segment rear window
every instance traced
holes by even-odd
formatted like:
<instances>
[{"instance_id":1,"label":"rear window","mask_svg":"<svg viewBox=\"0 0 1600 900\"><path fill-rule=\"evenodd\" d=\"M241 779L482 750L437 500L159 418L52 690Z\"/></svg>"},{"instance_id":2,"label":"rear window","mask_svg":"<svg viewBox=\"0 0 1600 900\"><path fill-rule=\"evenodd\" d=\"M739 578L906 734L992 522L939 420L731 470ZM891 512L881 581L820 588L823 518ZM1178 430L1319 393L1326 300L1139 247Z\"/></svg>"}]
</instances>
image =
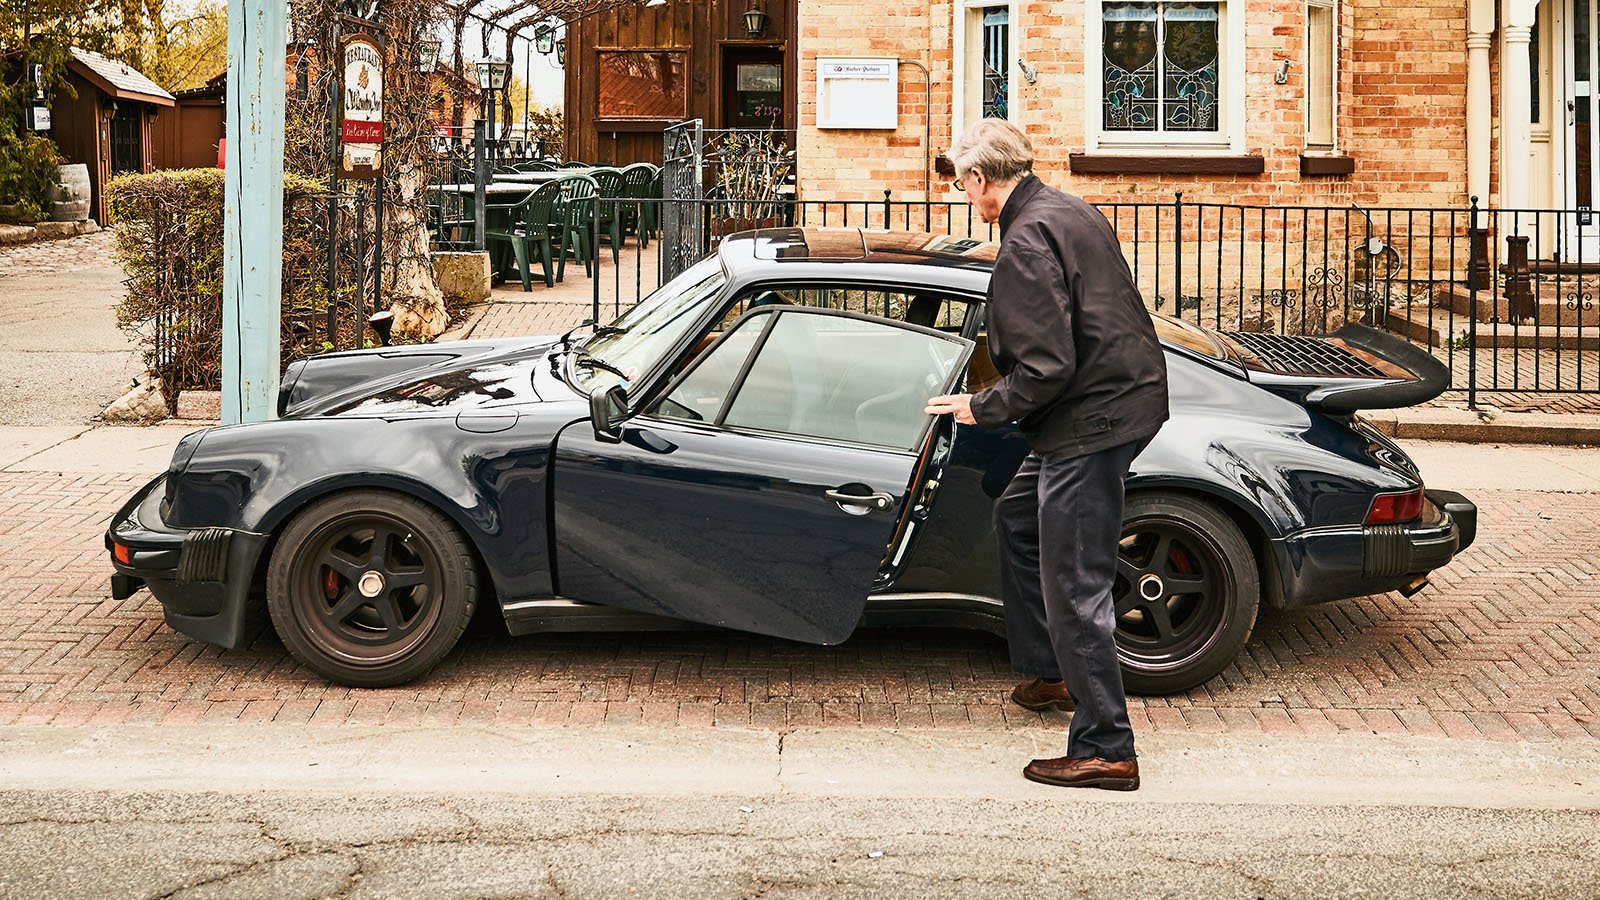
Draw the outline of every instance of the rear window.
<instances>
[{"instance_id":1,"label":"rear window","mask_svg":"<svg viewBox=\"0 0 1600 900\"><path fill-rule=\"evenodd\" d=\"M1157 314L1152 314L1152 319L1158 338L1164 341L1216 360L1225 361L1232 359L1232 355L1219 339L1210 332L1190 323Z\"/></svg>"}]
</instances>

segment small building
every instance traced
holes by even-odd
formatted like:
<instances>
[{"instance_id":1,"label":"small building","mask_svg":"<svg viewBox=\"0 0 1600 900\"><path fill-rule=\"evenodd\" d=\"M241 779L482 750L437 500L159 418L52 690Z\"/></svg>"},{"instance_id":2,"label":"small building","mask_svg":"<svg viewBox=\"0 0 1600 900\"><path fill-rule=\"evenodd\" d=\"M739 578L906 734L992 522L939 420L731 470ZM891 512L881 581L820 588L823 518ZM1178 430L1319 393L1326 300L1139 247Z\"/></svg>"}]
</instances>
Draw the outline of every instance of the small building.
<instances>
[{"instance_id":1,"label":"small building","mask_svg":"<svg viewBox=\"0 0 1600 900\"><path fill-rule=\"evenodd\" d=\"M156 122L156 169L166 169L214 167L218 165L225 120L224 96L226 91L226 72L215 76L202 87L176 92L175 107L158 115Z\"/></svg>"},{"instance_id":2,"label":"small building","mask_svg":"<svg viewBox=\"0 0 1600 900\"><path fill-rule=\"evenodd\" d=\"M796 24L800 0L672 0L658 7L622 6L568 24L566 34L565 128L567 158L618 165L641 161L661 162L663 128L686 119L701 118L708 128L768 128L793 130L798 122Z\"/></svg>"},{"instance_id":3,"label":"small building","mask_svg":"<svg viewBox=\"0 0 1600 900\"><path fill-rule=\"evenodd\" d=\"M117 174L151 172L156 166L155 124L161 111L175 107L174 97L131 66L90 51L72 48L65 79L72 91L57 91L52 104L50 134L66 162L87 164L91 185L90 216L100 222L106 222L108 210L103 187Z\"/></svg>"}]
</instances>

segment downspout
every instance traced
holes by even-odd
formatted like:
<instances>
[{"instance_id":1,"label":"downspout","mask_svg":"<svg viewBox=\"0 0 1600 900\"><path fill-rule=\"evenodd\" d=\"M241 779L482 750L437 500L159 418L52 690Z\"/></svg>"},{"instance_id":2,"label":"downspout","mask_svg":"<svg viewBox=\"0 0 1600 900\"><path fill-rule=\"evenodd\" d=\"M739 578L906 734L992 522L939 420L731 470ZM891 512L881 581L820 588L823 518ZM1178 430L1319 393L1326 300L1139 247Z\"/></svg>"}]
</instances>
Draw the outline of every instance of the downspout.
<instances>
[{"instance_id":1,"label":"downspout","mask_svg":"<svg viewBox=\"0 0 1600 900\"><path fill-rule=\"evenodd\" d=\"M914 66L921 70L924 77L925 98L924 111L924 138L922 146L924 185L925 230L931 231L931 165L931 119L932 115L931 100L931 73L928 67L920 61L912 59L897 59L898 64Z\"/></svg>"}]
</instances>

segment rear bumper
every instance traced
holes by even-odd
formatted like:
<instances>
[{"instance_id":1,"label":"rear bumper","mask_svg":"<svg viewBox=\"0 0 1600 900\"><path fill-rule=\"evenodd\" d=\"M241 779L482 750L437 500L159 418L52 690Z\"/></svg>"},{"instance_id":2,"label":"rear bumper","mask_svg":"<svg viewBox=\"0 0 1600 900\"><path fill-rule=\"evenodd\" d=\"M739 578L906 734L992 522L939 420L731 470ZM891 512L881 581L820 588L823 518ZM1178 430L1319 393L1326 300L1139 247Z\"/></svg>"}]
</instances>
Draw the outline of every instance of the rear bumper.
<instances>
[{"instance_id":1,"label":"rear bumper","mask_svg":"<svg viewBox=\"0 0 1600 900\"><path fill-rule=\"evenodd\" d=\"M1471 501L1456 492L1429 490L1424 514L1418 521L1395 525L1342 527L1308 530L1273 543L1282 587L1282 606L1291 607L1419 587L1429 573L1447 564L1476 539L1477 509Z\"/></svg>"},{"instance_id":2,"label":"rear bumper","mask_svg":"<svg viewBox=\"0 0 1600 900\"><path fill-rule=\"evenodd\" d=\"M229 648L243 646L265 623L259 604L250 603L256 565L267 542L267 535L221 528L181 529L163 522L160 512L165 476L148 483L119 510L104 538L113 569L111 588L114 599L127 599L144 586L162 604L165 623L177 631L206 642ZM114 546L126 546L128 562L121 562L115 557Z\"/></svg>"}]
</instances>

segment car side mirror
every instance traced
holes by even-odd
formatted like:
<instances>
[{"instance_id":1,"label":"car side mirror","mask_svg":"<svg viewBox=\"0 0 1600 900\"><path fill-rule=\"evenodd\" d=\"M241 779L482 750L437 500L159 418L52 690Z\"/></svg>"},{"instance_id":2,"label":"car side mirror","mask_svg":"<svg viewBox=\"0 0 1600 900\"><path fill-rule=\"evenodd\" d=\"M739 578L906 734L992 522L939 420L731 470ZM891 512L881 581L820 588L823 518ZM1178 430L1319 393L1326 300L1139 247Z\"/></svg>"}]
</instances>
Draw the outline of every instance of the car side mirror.
<instances>
[{"instance_id":1,"label":"car side mirror","mask_svg":"<svg viewBox=\"0 0 1600 900\"><path fill-rule=\"evenodd\" d=\"M625 389L619 385L614 385L604 390L596 390L590 396L590 408L591 422L597 440L609 443L621 443L621 432L617 423L627 413L627 398Z\"/></svg>"}]
</instances>

